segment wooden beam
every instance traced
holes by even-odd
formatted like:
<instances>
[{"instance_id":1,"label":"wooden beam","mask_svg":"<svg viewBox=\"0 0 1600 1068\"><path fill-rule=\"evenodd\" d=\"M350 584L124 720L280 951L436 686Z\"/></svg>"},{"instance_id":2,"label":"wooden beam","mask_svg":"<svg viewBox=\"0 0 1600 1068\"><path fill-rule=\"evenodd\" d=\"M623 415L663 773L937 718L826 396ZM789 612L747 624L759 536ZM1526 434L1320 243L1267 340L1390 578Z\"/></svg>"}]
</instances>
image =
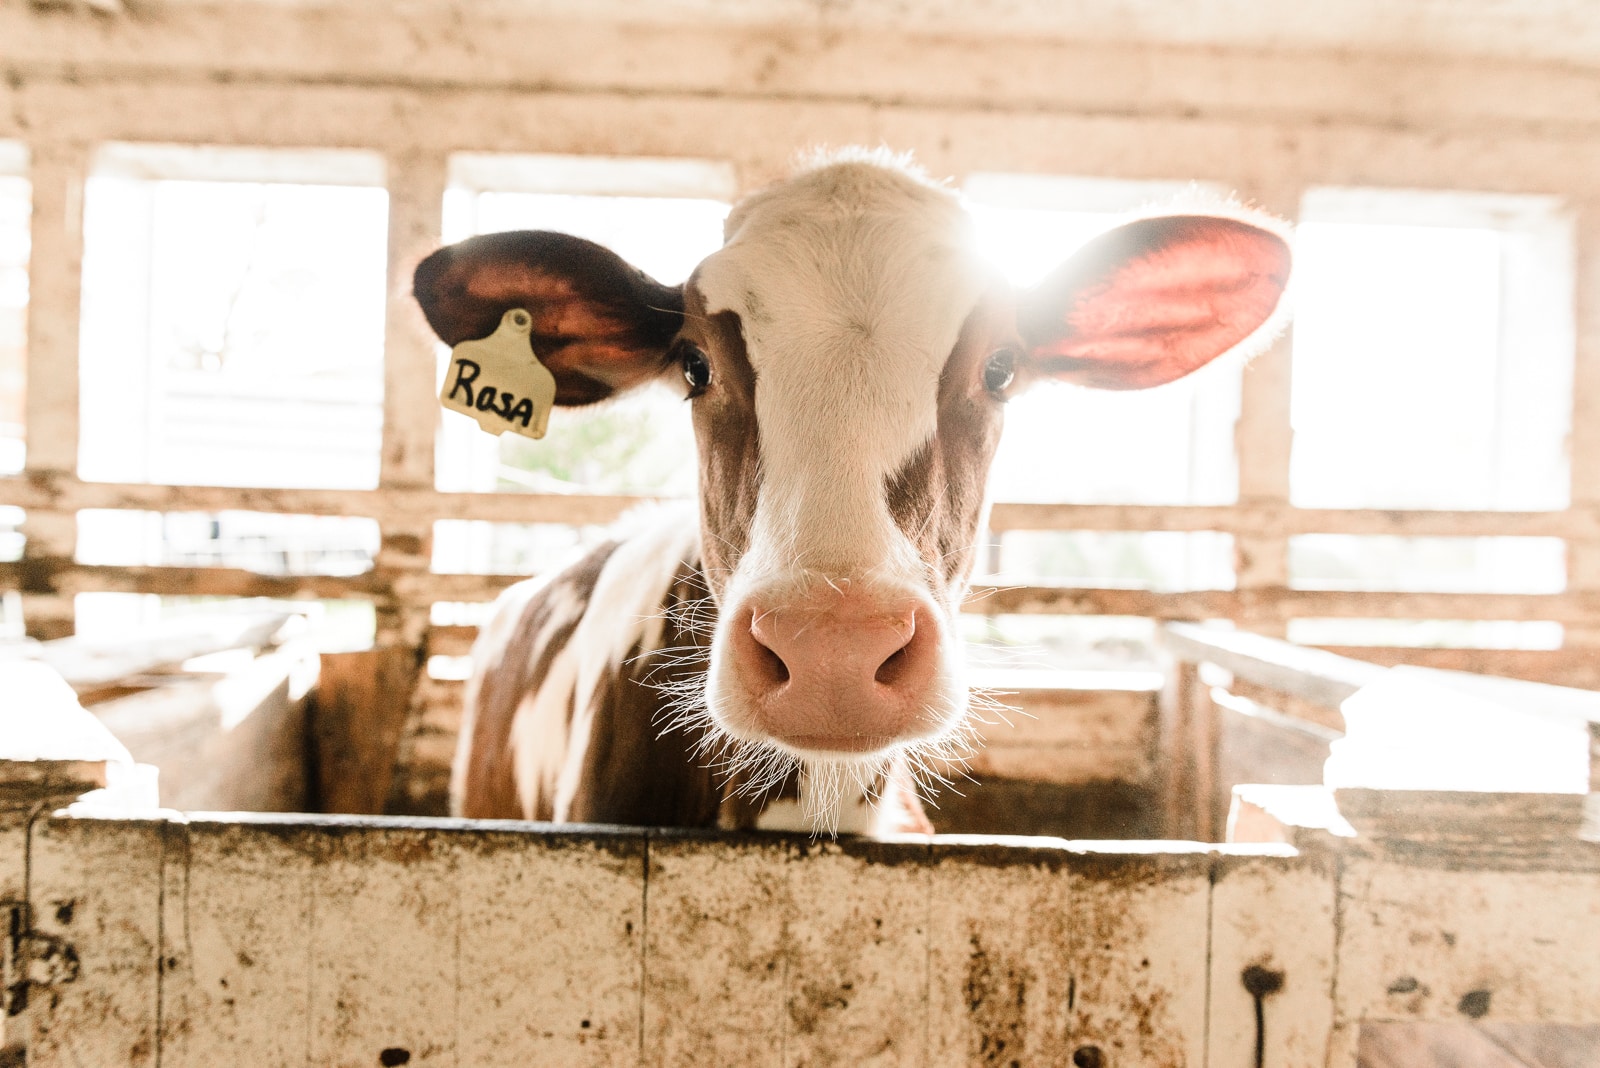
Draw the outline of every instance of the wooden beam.
<instances>
[{"instance_id":1,"label":"wooden beam","mask_svg":"<svg viewBox=\"0 0 1600 1068\"><path fill-rule=\"evenodd\" d=\"M1427 32L1413 32L1402 47L1363 47L1334 33L1272 50L1237 34L1232 42L1129 40L1126 33L1082 35L1083 15L1039 19L1040 4L1011 17L996 9L948 5L886 35L871 8L831 10L823 21L808 4L766 5L755 19L736 9L701 4L692 19L626 4L586 5L580 19L558 9L406 7L374 22L357 4L245 5L162 4L159 18L73 19L54 9L0 6L0 32L10 73L23 83L96 71L136 82L164 78L204 84L228 76L249 81L447 88L466 86L510 94L544 88L577 94L609 90L638 95L673 91L700 96L762 97L1090 114L1179 115L1454 130L1483 126L1546 130L1566 140L1594 130L1594 71L1575 64L1538 62L1525 53L1489 62L1473 56L1428 54Z\"/></svg>"},{"instance_id":2,"label":"wooden beam","mask_svg":"<svg viewBox=\"0 0 1600 1068\"><path fill-rule=\"evenodd\" d=\"M30 141L30 177L33 197L29 281L25 414L26 478L76 474L79 426L78 332L83 240L82 228L83 188L87 165L86 144L41 139ZM61 514L29 511L23 525L25 564L72 559L76 544L76 519L71 510ZM28 635L48 640L74 632L74 603L49 591L23 586L22 611Z\"/></svg>"},{"instance_id":3,"label":"wooden beam","mask_svg":"<svg viewBox=\"0 0 1600 1068\"><path fill-rule=\"evenodd\" d=\"M1561 686L1600 689L1600 652L1593 649L1500 649L1346 646L1320 646L1323 650L1344 657L1387 666L1403 664L1515 678Z\"/></svg>"},{"instance_id":4,"label":"wooden beam","mask_svg":"<svg viewBox=\"0 0 1600 1068\"><path fill-rule=\"evenodd\" d=\"M1292 358L1292 335L1287 331L1244 369L1241 381L1240 415L1235 430L1235 450L1238 468L1238 500L1283 510L1289 506L1290 485ZM1250 590L1289 586L1289 533L1281 528L1234 533L1236 583L1239 589ZM1298 219L1302 190L1294 183L1241 189L1242 198L1270 214L1291 221ZM1250 627L1282 637L1287 627L1282 619L1246 619Z\"/></svg>"},{"instance_id":5,"label":"wooden beam","mask_svg":"<svg viewBox=\"0 0 1600 1068\"><path fill-rule=\"evenodd\" d=\"M1252 591L1213 590L1176 592L1049 585L974 588L963 610L983 614L1136 616L1164 620L1338 618L1375 618L1435 620L1547 620L1578 623L1600 617L1600 594L1457 594L1267 589ZM83 591L129 592L184 596L350 599L374 601L393 597L409 604L489 601L508 585L528 576L496 574L368 573L352 576L259 574L241 569L219 567L84 565L60 560L38 563L0 563L0 587L40 589L70 596Z\"/></svg>"},{"instance_id":6,"label":"wooden beam","mask_svg":"<svg viewBox=\"0 0 1600 1068\"><path fill-rule=\"evenodd\" d=\"M1161 629L1161 644L1179 661L1188 663L1211 662L1240 678L1320 706L1335 709L1354 692L1387 674L1384 668L1250 633L1172 622Z\"/></svg>"},{"instance_id":7,"label":"wooden beam","mask_svg":"<svg viewBox=\"0 0 1600 1068\"><path fill-rule=\"evenodd\" d=\"M52 473L0 479L0 503L41 511L73 511L84 508L190 511L238 510L296 514L372 517L384 523L420 516L504 522L605 525L639 505L660 501L658 497L608 494L490 493L446 492L407 483L379 490L331 490L84 482ZM1235 505L1123 505L996 502L989 523L995 531L1220 531L1258 537L1316 533L1411 537L1519 537L1600 538L1600 501L1557 512L1299 509L1280 502L1248 501Z\"/></svg>"}]
</instances>

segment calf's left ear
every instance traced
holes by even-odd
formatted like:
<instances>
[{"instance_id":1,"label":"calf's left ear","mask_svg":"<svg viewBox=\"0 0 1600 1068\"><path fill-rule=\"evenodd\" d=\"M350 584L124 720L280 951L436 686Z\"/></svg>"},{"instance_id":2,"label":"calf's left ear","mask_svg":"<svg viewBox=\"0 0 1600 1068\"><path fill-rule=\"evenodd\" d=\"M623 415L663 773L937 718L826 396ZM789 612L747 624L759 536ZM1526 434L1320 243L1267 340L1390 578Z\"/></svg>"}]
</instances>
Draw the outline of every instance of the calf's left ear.
<instances>
[{"instance_id":1,"label":"calf's left ear","mask_svg":"<svg viewBox=\"0 0 1600 1068\"><path fill-rule=\"evenodd\" d=\"M1290 251L1284 238L1270 230L1230 216L1166 216L1136 220L1091 240L1023 298L1018 324L1029 349L1030 374L1103 389L1141 389L1177 380L1242 345L1273 318L1290 275Z\"/></svg>"},{"instance_id":2,"label":"calf's left ear","mask_svg":"<svg viewBox=\"0 0 1600 1068\"><path fill-rule=\"evenodd\" d=\"M683 322L682 289L660 284L604 247L570 235L544 231L516 231L477 236L438 250L418 264L412 290L434 332L449 346L492 335L506 311L520 307L532 314L531 342L536 355L557 381L557 405L580 405L596 402L648 381L664 372L667 351Z\"/></svg>"}]
</instances>

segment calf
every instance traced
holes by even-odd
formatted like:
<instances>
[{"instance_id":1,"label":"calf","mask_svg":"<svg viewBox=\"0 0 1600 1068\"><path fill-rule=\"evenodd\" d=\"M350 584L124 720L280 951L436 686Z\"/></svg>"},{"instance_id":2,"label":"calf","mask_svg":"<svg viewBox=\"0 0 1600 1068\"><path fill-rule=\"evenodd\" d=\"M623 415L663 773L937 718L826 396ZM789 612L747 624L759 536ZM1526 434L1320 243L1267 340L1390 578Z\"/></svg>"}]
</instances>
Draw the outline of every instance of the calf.
<instances>
[{"instance_id":1,"label":"calf","mask_svg":"<svg viewBox=\"0 0 1600 1068\"><path fill-rule=\"evenodd\" d=\"M667 516L605 544L565 570L508 589L478 641L453 780L454 807L465 816L689 826L790 826L857 831L926 829L911 779L964 735L969 698L955 626L985 509L985 487L1007 400L1045 378L1114 390L1170 383L1226 353L1265 344L1289 273L1289 247L1269 224L1232 214L1140 218L1087 243L1034 289L1017 294L974 255L970 221L954 194L891 159L856 154L827 160L735 206L723 242L679 288L661 285L594 243L551 232L480 235L434 253L416 269L415 294L436 334L450 344L491 334L508 308L532 313L532 346L557 380L557 405L585 405L660 379L688 398L699 455L699 516Z\"/></svg>"}]
</instances>

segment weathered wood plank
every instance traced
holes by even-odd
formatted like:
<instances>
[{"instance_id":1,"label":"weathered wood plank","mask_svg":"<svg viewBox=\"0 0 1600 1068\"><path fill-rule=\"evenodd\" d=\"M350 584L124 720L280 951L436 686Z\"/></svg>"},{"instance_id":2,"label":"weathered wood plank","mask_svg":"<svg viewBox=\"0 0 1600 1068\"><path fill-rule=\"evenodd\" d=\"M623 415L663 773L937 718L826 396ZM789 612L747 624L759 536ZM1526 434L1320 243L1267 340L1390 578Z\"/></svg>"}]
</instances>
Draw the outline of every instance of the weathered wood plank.
<instances>
[{"instance_id":1,"label":"weathered wood plank","mask_svg":"<svg viewBox=\"0 0 1600 1068\"><path fill-rule=\"evenodd\" d=\"M171 668L193 657L236 648L259 649L269 644L291 615L284 611L268 610L256 612L187 617L160 623L114 641L65 638L22 648L21 656L38 660L56 669L84 701L91 701L127 678Z\"/></svg>"},{"instance_id":2,"label":"weathered wood plank","mask_svg":"<svg viewBox=\"0 0 1600 1068\"><path fill-rule=\"evenodd\" d=\"M1235 786L1245 784L1320 785L1331 744L1341 736L1339 732L1274 711L1254 702L1223 692L1215 693L1212 705L1217 731L1217 764L1212 788L1216 802L1225 812Z\"/></svg>"},{"instance_id":3,"label":"weathered wood plank","mask_svg":"<svg viewBox=\"0 0 1600 1068\"><path fill-rule=\"evenodd\" d=\"M264 811L305 811L310 794L307 763L307 692L317 680L317 655L304 648L285 647L220 676L173 680L166 685L97 704L93 715L127 747L136 761L159 768L159 795L162 806L185 810Z\"/></svg>"},{"instance_id":4,"label":"weathered wood plank","mask_svg":"<svg viewBox=\"0 0 1600 1068\"><path fill-rule=\"evenodd\" d=\"M1600 690L1600 658L1589 648L1543 649L1493 649L1366 646L1318 646L1324 652L1386 666L1407 664L1444 670L1465 671L1564 686Z\"/></svg>"},{"instance_id":5,"label":"weathered wood plank","mask_svg":"<svg viewBox=\"0 0 1600 1068\"><path fill-rule=\"evenodd\" d=\"M1208 924L1211 858L1203 852L1186 852L1180 844L1137 843L1127 852L1085 853L1070 866L1072 921L1069 935L1076 977L1072 1050L1090 1045L1102 1051L1105 1065L1144 1064L1195 1068L1205 1064Z\"/></svg>"},{"instance_id":6,"label":"weathered wood plank","mask_svg":"<svg viewBox=\"0 0 1600 1068\"><path fill-rule=\"evenodd\" d=\"M927 968L927 1064L941 1066L1070 1063L1071 1044L1079 1018L1075 1000L1078 981L1072 931L1076 921L1071 900L1070 858L1060 843L1045 840L1014 847L938 838L933 847Z\"/></svg>"},{"instance_id":7,"label":"weathered wood plank","mask_svg":"<svg viewBox=\"0 0 1600 1068\"><path fill-rule=\"evenodd\" d=\"M26 901L27 843L29 830L25 822L0 808L0 921L8 932L23 930L30 921ZM0 1061L10 1058L6 1063L24 1064L27 1021L18 1006L15 1016L12 1010L19 993L26 993L22 987L24 966L9 952L0 952Z\"/></svg>"},{"instance_id":8,"label":"weathered wood plank","mask_svg":"<svg viewBox=\"0 0 1600 1068\"><path fill-rule=\"evenodd\" d=\"M335 824L316 837L321 850L315 879L311 922L309 1063L364 1068L385 1057L384 1050L404 1050L409 1066L454 1065L459 1059L461 899L454 884L454 857L450 840L427 827Z\"/></svg>"},{"instance_id":9,"label":"weathered wood plank","mask_svg":"<svg viewBox=\"0 0 1600 1068\"><path fill-rule=\"evenodd\" d=\"M36 933L72 947L77 959L77 977L47 990L30 991L30 1064L48 1068L85 1065L155 1066L158 1062L159 985L165 824L142 820L85 820L59 818L36 821L31 838L29 898Z\"/></svg>"},{"instance_id":10,"label":"weathered wood plank","mask_svg":"<svg viewBox=\"0 0 1600 1068\"><path fill-rule=\"evenodd\" d=\"M911 843L819 843L783 838L734 840L659 835L651 840L643 1057L646 1064L703 1060L717 1064L818 1065L832 1063L909 1066L924 1063L927 937L926 845Z\"/></svg>"},{"instance_id":11,"label":"weathered wood plank","mask_svg":"<svg viewBox=\"0 0 1600 1068\"><path fill-rule=\"evenodd\" d=\"M593 5L581 20L499 8L462 25L431 9L405 10L376 26L354 5L332 4L313 15L296 9L217 9L215 5L176 5L159 20L124 19L108 27L23 8L4 10L0 30L13 44L9 58L31 78L99 64L134 76L173 72L200 80L224 70L257 80L475 85L506 90L545 84L574 93L612 87L636 93L672 88L703 94L812 98L844 97L972 107L972 86L982 84L984 108L1105 112L1114 102L1139 115L1232 113L1286 119L1335 118L1387 125L1501 123L1555 128L1569 137L1595 125L1581 106L1591 98L1595 75L1580 62L1588 37L1579 31L1532 54L1525 26L1502 15L1502 33L1487 33L1478 19L1410 20L1400 28L1358 20L1191 18L1129 22L1115 8L1063 17L1040 3L999 10L935 9L886 41L878 11L847 9L819 25L805 4L770 5L757 16L740 8L699 8L694 22L621 4ZM1283 93L1262 98L1262 84L1283 85ZM1149 85L1153 66L1168 73Z\"/></svg>"},{"instance_id":12,"label":"weathered wood plank","mask_svg":"<svg viewBox=\"0 0 1600 1068\"><path fill-rule=\"evenodd\" d=\"M1261 1065L1276 1068L1324 1068L1332 1024L1337 866L1334 858L1235 853L1216 858L1211 913L1208 1063L1215 1065Z\"/></svg>"},{"instance_id":13,"label":"weathered wood plank","mask_svg":"<svg viewBox=\"0 0 1600 1068\"><path fill-rule=\"evenodd\" d=\"M309 1063L312 1015L313 913L320 847L315 832L292 824L199 817L175 828L183 834L166 874L163 953L169 963L162 980L162 1068L200 1068L227 1063L282 1064Z\"/></svg>"},{"instance_id":14,"label":"weathered wood plank","mask_svg":"<svg viewBox=\"0 0 1600 1068\"><path fill-rule=\"evenodd\" d=\"M661 835L651 839L645 944L645 979L641 1060L646 1066L691 1063L783 1066L786 978L790 952L789 927L794 917L788 868L793 847L784 839L752 839L728 844L707 839Z\"/></svg>"},{"instance_id":15,"label":"weathered wood plank","mask_svg":"<svg viewBox=\"0 0 1600 1068\"><path fill-rule=\"evenodd\" d=\"M453 878L459 889L460 930L455 979L463 1002L457 1021L459 1064L636 1065L639 1061L645 915L645 839L643 831L603 831L530 835L524 830L497 830L478 824L467 834L453 835Z\"/></svg>"},{"instance_id":16,"label":"weathered wood plank","mask_svg":"<svg viewBox=\"0 0 1600 1068\"><path fill-rule=\"evenodd\" d=\"M1177 657L1190 662L1207 662L1216 664L1237 677L1311 703L1334 709L1359 689L1383 677L1385 669L1343 657L1244 632L1173 623L1162 628L1162 643Z\"/></svg>"},{"instance_id":17,"label":"weathered wood plank","mask_svg":"<svg viewBox=\"0 0 1600 1068\"><path fill-rule=\"evenodd\" d=\"M929 927L929 876L926 845L845 841L812 844L788 864L789 894L796 908L787 932L782 1049L785 1068L815 1068L836 1064L913 1067L927 1063Z\"/></svg>"},{"instance_id":18,"label":"weathered wood plank","mask_svg":"<svg viewBox=\"0 0 1600 1068\"><path fill-rule=\"evenodd\" d=\"M1137 616L1169 621L1228 618L1296 618L1533 619L1579 623L1600 616L1600 592L1571 592L1560 594L1459 594L1297 590L1293 589L1165 592L1133 589L1047 585L978 586L973 589L965 608L985 614L1047 614ZM267 576L239 569L212 567L81 565L64 563L40 568L13 563L0 564L0 587L42 582L63 595L84 592L155 592L169 595L239 597L396 599L404 603L489 600L524 575L446 574L415 572L338 576Z\"/></svg>"},{"instance_id":19,"label":"weathered wood plank","mask_svg":"<svg viewBox=\"0 0 1600 1068\"><path fill-rule=\"evenodd\" d=\"M411 274L417 262L440 244L442 229L442 207L447 178L446 152L400 152L387 161L389 203L388 286L389 299L385 330L384 385L384 418L380 486L406 486L431 489L434 483L434 439L440 419L434 384L436 372L435 344L410 293Z\"/></svg>"},{"instance_id":20,"label":"weathered wood plank","mask_svg":"<svg viewBox=\"0 0 1600 1068\"><path fill-rule=\"evenodd\" d=\"M1363 1020L1464 1020L1588 1022L1600 1017L1600 872L1562 872L1507 864L1499 870L1469 870L1462 862L1412 863L1381 857L1345 859L1340 894L1340 974L1335 997L1336 1020L1346 1027Z\"/></svg>"}]
</instances>

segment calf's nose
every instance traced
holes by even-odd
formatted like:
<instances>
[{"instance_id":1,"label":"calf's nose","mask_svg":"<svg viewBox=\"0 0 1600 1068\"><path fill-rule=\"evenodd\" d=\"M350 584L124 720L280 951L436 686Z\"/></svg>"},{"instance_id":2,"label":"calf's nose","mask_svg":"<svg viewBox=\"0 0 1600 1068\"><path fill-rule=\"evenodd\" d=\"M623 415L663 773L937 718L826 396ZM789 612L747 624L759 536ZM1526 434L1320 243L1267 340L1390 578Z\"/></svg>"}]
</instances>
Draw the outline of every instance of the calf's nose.
<instances>
[{"instance_id":1,"label":"calf's nose","mask_svg":"<svg viewBox=\"0 0 1600 1068\"><path fill-rule=\"evenodd\" d=\"M821 593L776 605L754 601L740 615L731 630L735 670L750 697L758 728L790 748L816 753L871 753L915 734L929 723L928 700L937 675L940 634L939 617L931 605L905 596L887 598L849 589L841 594L830 587Z\"/></svg>"}]
</instances>

